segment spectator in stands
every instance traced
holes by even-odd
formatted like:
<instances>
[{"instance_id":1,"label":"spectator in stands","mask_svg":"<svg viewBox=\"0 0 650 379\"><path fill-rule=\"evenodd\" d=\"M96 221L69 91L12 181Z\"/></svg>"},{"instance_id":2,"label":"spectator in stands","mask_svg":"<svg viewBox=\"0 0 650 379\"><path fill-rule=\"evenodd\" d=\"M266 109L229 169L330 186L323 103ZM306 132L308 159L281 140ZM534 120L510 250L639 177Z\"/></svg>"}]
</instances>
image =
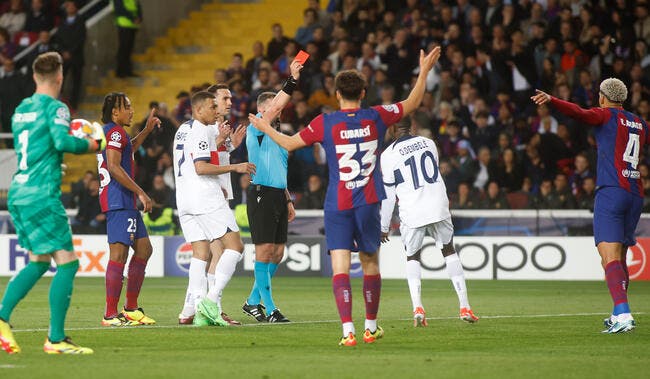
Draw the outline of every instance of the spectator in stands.
<instances>
[{"instance_id":1,"label":"spectator in stands","mask_svg":"<svg viewBox=\"0 0 650 379\"><path fill-rule=\"evenodd\" d=\"M98 179L94 175L88 182L87 188L85 188L85 195L80 199L78 212L74 219L71 222L74 233L83 234L102 234L106 233L106 216L101 210L99 199L99 192L100 184Z\"/></svg>"},{"instance_id":2,"label":"spectator in stands","mask_svg":"<svg viewBox=\"0 0 650 379\"><path fill-rule=\"evenodd\" d=\"M5 60L13 58L16 52L16 48L15 44L11 40L8 30L0 26L0 64L3 64Z\"/></svg>"},{"instance_id":3,"label":"spectator in stands","mask_svg":"<svg viewBox=\"0 0 650 379\"><path fill-rule=\"evenodd\" d=\"M308 183L308 189L303 194L303 195L297 203L296 205L296 209L323 209L326 189L323 185L322 180L320 176L314 174L309 176Z\"/></svg>"},{"instance_id":4,"label":"spectator in stands","mask_svg":"<svg viewBox=\"0 0 650 379\"><path fill-rule=\"evenodd\" d=\"M273 70L278 73L279 73L282 79L286 79L290 74L290 64L294 59L298 51L298 47L295 41L289 40L285 45L283 52L274 62L273 66Z\"/></svg>"},{"instance_id":5,"label":"spectator in stands","mask_svg":"<svg viewBox=\"0 0 650 379\"><path fill-rule=\"evenodd\" d=\"M585 209L593 211L594 208L595 192L596 187L594 178L590 176L583 178L581 188L578 194L578 209Z\"/></svg>"},{"instance_id":6,"label":"spectator in stands","mask_svg":"<svg viewBox=\"0 0 650 379\"><path fill-rule=\"evenodd\" d=\"M57 42L52 40L49 30L43 30L38 33L38 37L37 44L36 48L25 58L26 63L26 67L31 71L32 64L37 57L41 54L48 52L56 51L57 52L61 50Z\"/></svg>"},{"instance_id":7,"label":"spectator in stands","mask_svg":"<svg viewBox=\"0 0 650 379\"><path fill-rule=\"evenodd\" d=\"M450 209L476 209L478 204L476 200L478 197L471 187L469 183L461 182L458 186L457 195L451 197L451 202Z\"/></svg>"},{"instance_id":8,"label":"spectator in stands","mask_svg":"<svg viewBox=\"0 0 650 379\"><path fill-rule=\"evenodd\" d=\"M87 170L81 179L71 184L71 190L70 197L69 208L74 208L78 207L81 203L85 201L85 197L87 196L90 181L96 178L96 173L92 171Z\"/></svg>"},{"instance_id":9,"label":"spectator in stands","mask_svg":"<svg viewBox=\"0 0 650 379\"><path fill-rule=\"evenodd\" d=\"M318 26L318 15L317 11L311 8L308 8L303 11L303 25L298 28L296 32L295 39L301 46L307 46L305 45L313 40L313 33L314 29Z\"/></svg>"},{"instance_id":10,"label":"spectator in stands","mask_svg":"<svg viewBox=\"0 0 650 379\"><path fill-rule=\"evenodd\" d=\"M326 74L323 79L323 88L315 91L310 97L308 101L308 104L312 112L318 113L322 112L322 109L326 107L331 110L335 110L338 109L338 101L336 97L336 92L334 84L334 74Z\"/></svg>"},{"instance_id":11,"label":"spectator in stands","mask_svg":"<svg viewBox=\"0 0 650 379\"><path fill-rule=\"evenodd\" d=\"M11 118L15 109L23 99L31 95L34 90L34 83L32 79L16 69L12 59L4 59L3 64L0 70L0 124L4 133L11 133ZM5 147L9 148L13 146L13 140L1 140L0 143L4 141Z\"/></svg>"},{"instance_id":12,"label":"spectator in stands","mask_svg":"<svg viewBox=\"0 0 650 379\"><path fill-rule=\"evenodd\" d=\"M170 236L176 234L177 225L178 221L174 217L172 207L166 202L167 192L155 190L150 193L152 201L152 211L143 215L143 222L149 234L151 235Z\"/></svg>"},{"instance_id":13,"label":"spectator in stands","mask_svg":"<svg viewBox=\"0 0 650 379\"><path fill-rule=\"evenodd\" d=\"M494 175L493 179L498 183L499 187L507 193L517 191L521 189L524 176L522 168L519 164L514 150L510 148L505 148L494 170Z\"/></svg>"},{"instance_id":14,"label":"spectator in stands","mask_svg":"<svg viewBox=\"0 0 650 379\"><path fill-rule=\"evenodd\" d=\"M245 90L244 84L242 80L239 79L232 82L231 86L232 90L231 122L233 126L236 126L237 124L247 122L248 112L248 108L251 98Z\"/></svg>"},{"instance_id":15,"label":"spectator in stands","mask_svg":"<svg viewBox=\"0 0 650 379\"><path fill-rule=\"evenodd\" d=\"M168 152L163 153L158 161L157 168L156 172L163 177L164 182L171 190L175 190L175 182L174 175L172 157Z\"/></svg>"},{"instance_id":16,"label":"spectator in stands","mask_svg":"<svg viewBox=\"0 0 650 379\"><path fill-rule=\"evenodd\" d=\"M227 80L216 80L217 83L224 83L228 80L234 79L245 80L246 76L246 70L243 63L243 55L237 51L233 55L229 66L226 71Z\"/></svg>"},{"instance_id":17,"label":"spectator in stands","mask_svg":"<svg viewBox=\"0 0 650 379\"><path fill-rule=\"evenodd\" d=\"M122 78L137 76L134 74L131 57L135 43L135 37L142 21L142 8L139 0L113 0L116 23L118 31L118 49L116 59L117 60L116 73L117 77Z\"/></svg>"},{"instance_id":18,"label":"spectator in stands","mask_svg":"<svg viewBox=\"0 0 650 379\"><path fill-rule=\"evenodd\" d=\"M495 181L490 181L487 186L485 197L480 201L479 206L480 209L509 209L510 207L507 201L505 194L501 190L497 182Z\"/></svg>"},{"instance_id":19,"label":"spectator in stands","mask_svg":"<svg viewBox=\"0 0 650 379\"><path fill-rule=\"evenodd\" d=\"M482 192L485 189L488 182L495 177L495 169L492 159L491 161L490 151L487 146L483 146L479 148L477 160L478 168L476 178L473 184L474 188L475 188Z\"/></svg>"},{"instance_id":20,"label":"spectator in stands","mask_svg":"<svg viewBox=\"0 0 650 379\"><path fill-rule=\"evenodd\" d=\"M163 175L157 174L153 177L152 189L151 192L153 193L158 192L160 196L158 198L157 202L164 207L175 207L175 196L174 192L165 182Z\"/></svg>"},{"instance_id":21,"label":"spectator in stands","mask_svg":"<svg viewBox=\"0 0 650 379\"><path fill-rule=\"evenodd\" d=\"M10 0L10 7L9 11L5 13L0 16L0 27L6 29L9 33L12 38L18 32L23 30L25 26L27 16L23 9L23 4L22 0Z\"/></svg>"},{"instance_id":22,"label":"spectator in stands","mask_svg":"<svg viewBox=\"0 0 650 379\"><path fill-rule=\"evenodd\" d=\"M553 196L550 204L552 209L575 209L577 206L575 198L572 193L568 181L566 174L562 173L558 173L555 177L554 181L554 185Z\"/></svg>"},{"instance_id":23,"label":"spectator in stands","mask_svg":"<svg viewBox=\"0 0 650 379\"><path fill-rule=\"evenodd\" d=\"M190 94L186 91L182 91L177 94L176 98L178 102L177 106L176 106L172 112L173 117L177 123L182 123L192 118L191 109Z\"/></svg>"},{"instance_id":24,"label":"spectator in stands","mask_svg":"<svg viewBox=\"0 0 650 379\"><path fill-rule=\"evenodd\" d=\"M283 54L285 46L289 42L289 38L283 35L283 30L282 26L278 22L272 26L272 39L268 42L267 47L267 57L269 61L273 62L277 59Z\"/></svg>"},{"instance_id":25,"label":"spectator in stands","mask_svg":"<svg viewBox=\"0 0 650 379\"><path fill-rule=\"evenodd\" d=\"M76 2L71 0L66 0L64 4L66 15L59 27L55 36L55 40L59 47L64 63L64 78L71 82L72 91L69 96L70 104L73 111L78 107L81 93L82 83L82 77L84 62L84 51L86 36L86 31L85 20L78 13L78 7Z\"/></svg>"},{"instance_id":26,"label":"spectator in stands","mask_svg":"<svg viewBox=\"0 0 650 379\"><path fill-rule=\"evenodd\" d=\"M248 86L247 89L250 90L252 86L257 80L257 73L261 63L263 61L266 59L264 55L264 44L260 41L256 41L253 43L252 50L253 55L246 63L245 69L246 71L246 82Z\"/></svg>"},{"instance_id":27,"label":"spectator in stands","mask_svg":"<svg viewBox=\"0 0 650 379\"><path fill-rule=\"evenodd\" d=\"M472 182L476 175L477 169L477 165L475 160L476 156L474 151L469 141L465 140L460 140L457 144L457 150L458 156L454 163L454 166L458 171L459 176L461 181Z\"/></svg>"},{"instance_id":28,"label":"spectator in stands","mask_svg":"<svg viewBox=\"0 0 650 379\"><path fill-rule=\"evenodd\" d=\"M49 31L53 28L54 20L48 9L44 5L43 0L31 0L31 6L27 14L27 16L24 30L28 32L34 32Z\"/></svg>"}]
</instances>

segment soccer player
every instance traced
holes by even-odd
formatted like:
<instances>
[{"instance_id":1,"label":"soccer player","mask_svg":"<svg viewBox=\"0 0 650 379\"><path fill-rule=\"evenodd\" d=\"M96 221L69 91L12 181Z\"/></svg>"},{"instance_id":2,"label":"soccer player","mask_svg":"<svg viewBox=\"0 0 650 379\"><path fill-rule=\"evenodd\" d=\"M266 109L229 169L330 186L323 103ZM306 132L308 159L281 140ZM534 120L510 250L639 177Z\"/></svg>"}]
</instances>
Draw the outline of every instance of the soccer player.
<instances>
[{"instance_id":1,"label":"soccer player","mask_svg":"<svg viewBox=\"0 0 650 379\"><path fill-rule=\"evenodd\" d=\"M114 92L105 96L102 111L103 129L108 141L106 148L97 156L100 179L100 203L102 211L106 214L107 228L107 237L109 245L109 260L106 272L106 303L102 326L152 325L156 321L145 314L142 308L138 306L138 298L144 279L146 265L153 249L140 213L136 205L136 196L142 202L145 212L150 212L152 207L151 199L134 180L134 167L133 154L156 126L160 128L160 120L154 115L155 109L151 111L144 128L138 135L131 140L123 127L131 125L134 112L129 98L124 93ZM130 247L135 251L129 262L125 305L122 311L118 313L118 305L123 285L123 275Z\"/></svg>"},{"instance_id":2,"label":"soccer player","mask_svg":"<svg viewBox=\"0 0 650 379\"><path fill-rule=\"evenodd\" d=\"M426 76L440 56L441 48L436 46L427 56L421 50L419 61L419 72L416 82L407 99L400 103L361 109L360 104L365 94L366 79L356 70L339 71L335 80L336 94L340 107L340 111L318 116L301 132L293 136L286 136L274 130L267 121L249 115L249 121L281 146L290 151L318 142L322 143L326 153L329 171L329 182L325 203L325 231L327 244L331 257L333 272L333 289L344 333L338 345L353 346L357 344L351 312L352 298L349 273L352 250L358 251L364 275L363 289L366 312L364 342L372 343L384 335L376 320L379 304L381 285L378 256L381 234L379 205L385 194L377 159L382 147L387 127L397 122L404 116L413 112L421 103L425 90Z\"/></svg>"},{"instance_id":3,"label":"soccer player","mask_svg":"<svg viewBox=\"0 0 650 379\"><path fill-rule=\"evenodd\" d=\"M609 78L601 82L599 89L599 108L583 109L577 105L561 100L539 90L531 98L536 105L549 103L562 113L588 125L593 126L598 148L597 175L597 190L595 198L593 227L595 241L605 273L607 283L614 305L611 317L605 319L605 333L617 333L630 331L636 327L628 302L627 293L629 282L629 274L626 262L626 254L628 247L636 245L634 234L642 209L644 192L638 167L640 155L650 141L650 136L646 122L638 116L623 109L622 105L627 97L627 88L621 80L614 78Z\"/></svg>"},{"instance_id":4,"label":"soccer player","mask_svg":"<svg viewBox=\"0 0 650 379\"><path fill-rule=\"evenodd\" d=\"M27 294L50 266L52 259L57 264L57 271L51 283L49 295L50 313L50 323L48 335L44 345L44 351L49 354L91 354L94 350L74 344L65 334L64 324L72 293L74 279L79 267L78 259L73 250L72 237L67 215L60 200L61 166L64 152L78 154L97 151L100 145L94 140L77 138L69 135L70 114L67 106L58 100L63 82L62 59L58 52L42 53L33 63L33 77L36 84L35 94L23 100L16 109L12 119L12 127L18 164L18 169L12 179L8 195L8 207L21 246L29 252L29 263L8 284L0 306L0 347L10 355L21 351L13 336L8 322L15 307Z\"/></svg>"},{"instance_id":5,"label":"soccer player","mask_svg":"<svg viewBox=\"0 0 650 379\"><path fill-rule=\"evenodd\" d=\"M249 124L246 141L249 161L255 164L257 171L252 177L252 183L247 192L247 211L252 240L255 245L255 266L254 271L255 281L249 297L242 306L243 311L260 322L290 322L275 305L272 295L272 279L283 257L288 231L288 223L295 218L295 210L287 189L288 151L263 133ZM257 99L258 117L275 124L282 110L289 101L299 78L302 64L295 60L290 65L291 75L285 82L282 89L276 94L272 92L262 92ZM268 315L264 313L268 309Z\"/></svg>"},{"instance_id":6,"label":"soccer player","mask_svg":"<svg viewBox=\"0 0 650 379\"><path fill-rule=\"evenodd\" d=\"M191 100L193 113L193 119L183 124L176 133L174 145L174 167L180 223L186 240L192 244L193 254L189 270L189 294L198 311L193 318L194 325L230 325L222 316L221 305L221 296L223 290L231 278L240 259L244 248L234 216L224 196L218 175L230 172L251 173L255 172L255 166L249 162L233 165L219 165L215 157L217 153L217 141L212 124L216 123L219 114L215 95L206 91L196 92ZM219 239L224 248L215 268L214 284L204 296L207 285L205 272L211 255L210 244Z\"/></svg>"},{"instance_id":7,"label":"soccer player","mask_svg":"<svg viewBox=\"0 0 650 379\"><path fill-rule=\"evenodd\" d=\"M210 125L216 141L217 152L211 150L211 157L210 164L230 166L230 152L237 148L242 142L246 132L246 128L241 126L233 134L226 120L230 113L232 95L227 85L223 84L217 84L207 88L208 92L215 94L217 109L217 123ZM207 279L201 278L203 286L199 296L192 296L190 283L188 283L183 310L179 316L179 324L185 325L193 324L197 299L202 299L207 293L209 288L215 285L215 272L219 259L223 253L224 247L220 240L216 239L210 243L209 264ZM226 201L232 199L232 189L230 171L217 176ZM220 316L230 325L242 325L239 321L234 320L223 311ZM176 196L184 196L178 190ZM193 257L193 259L201 260L201 256ZM197 270L194 275L199 275ZM203 265L198 261L199 266Z\"/></svg>"},{"instance_id":8,"label":"soccer player","mask_svg":"<svg viewBox=\"0 0 650 379\"><path fill-rule=\"evenodd\" d=\"M396 126L396 140L385 149L381 156L381 169L387 198L382 202L381 213L382 242L388 241L388 234L393 211L397 197L399 201L400 232L407 256L407 277L413 308L414 326L427 326L425 313L421 299L421 251L424 236L427 232L434 238L444 257L448 273L455 289L460 303L460 319L472 323L478 321L478 317L474 315L469 305L463 269L459 257L454 248L453 239L453 227L445 184L439 172L439 155L433 140L413 134L411 123L407 120L403 120Z\"/></svg>"}]
</instances>

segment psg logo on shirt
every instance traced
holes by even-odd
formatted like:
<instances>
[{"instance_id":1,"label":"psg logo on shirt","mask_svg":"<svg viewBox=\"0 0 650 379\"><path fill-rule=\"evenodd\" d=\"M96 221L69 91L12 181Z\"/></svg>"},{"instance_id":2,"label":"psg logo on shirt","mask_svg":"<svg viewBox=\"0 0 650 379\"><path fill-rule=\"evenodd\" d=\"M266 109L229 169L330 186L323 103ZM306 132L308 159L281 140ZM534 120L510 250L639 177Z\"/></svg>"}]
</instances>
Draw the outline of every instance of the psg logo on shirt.
<instances>
[{"instance_id":1,"label":"psg logo on shirt","mask_svg":"<svg viewBox=\"0 0 650 379\"><path fill-rule=\"evenodd\" d=\"M116 131L112 133L110 137L112 141L117 142L119 142L121 139L121 134L117 131Z\"/></svg>"}]
</instances>

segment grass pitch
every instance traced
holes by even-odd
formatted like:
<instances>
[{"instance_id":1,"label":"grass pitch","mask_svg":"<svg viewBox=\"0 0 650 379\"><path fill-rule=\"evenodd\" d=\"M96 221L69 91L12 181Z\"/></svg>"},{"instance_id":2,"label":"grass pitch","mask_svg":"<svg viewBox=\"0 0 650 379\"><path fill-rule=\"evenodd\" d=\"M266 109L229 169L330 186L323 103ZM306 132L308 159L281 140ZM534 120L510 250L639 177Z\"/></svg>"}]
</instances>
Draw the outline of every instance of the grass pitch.
<instances>
[{"instance_id":1,"label":"grass pitch","mask_svg":"<svg viewBox=\"0 0 650 379\"><path fill-rule=\"evenodd\" d=\"M96 354L88 356L47 356L42 352L49 316L47 293L50 279L44 278L15 310L11 321L23 352L13 357L0 351L0 378L322 378L607 378L644 377L649 363L650 335L650 282L634 282L630 289L630 301L637 320L637 330L621 335L601 335L602 319L612 307L605 282L475 281L468 282L470 301L481 322L471 325L457 320L457 299L449 281L423 281L423 299L429 320L429 328L412 328L410 297L405 280L383 280L379 322L385 330L385 338L372 345L361 344L354 348L339 347L340 326L328 278L274 278L274 298L284 314L295 322L291 324L258 324L240 312L240 307L252 285L252 278L233 278L224 295L224 311L246 323L241 327L219 328L178 327L176 318L181 308L187 281L182 278L146 279L141 299L143 308L159 322L154 327L102 328L100 324L103 310L104 282L99 278L77 278L67 325L68 333L76 342L93 348ZM354 315L358 338L362 334L364 309L361 293L361 279L353 280ZM4 292L8 278L0 278L0 292Z\"/></svg>"}]
</instances>

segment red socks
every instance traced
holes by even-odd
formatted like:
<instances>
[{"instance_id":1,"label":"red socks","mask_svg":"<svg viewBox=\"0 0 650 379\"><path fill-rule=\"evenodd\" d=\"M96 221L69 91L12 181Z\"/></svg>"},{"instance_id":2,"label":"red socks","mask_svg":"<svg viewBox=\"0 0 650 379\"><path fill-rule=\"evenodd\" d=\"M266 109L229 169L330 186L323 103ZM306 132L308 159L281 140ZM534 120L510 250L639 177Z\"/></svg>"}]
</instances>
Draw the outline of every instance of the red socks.
<instances>
[{"instance_id":1,"label":"red socks","mask_svg":"<svg viewBox=\"0 0 650 379\"><path fill-rule=\"evenodd\" d=\"M138 308L138 298L144 279L147 261L141 259L133 255L129 264L127 284L126 301L125 309L134 310Z\"/></svg>"},{"instance_id":2,"label":"red socks","mask_svg":"<svg viewBox=\"0 0 650 379\"><path fill-rule=\"evenodd\" d=\"M123 273L125 265L115 261L109 260L107 268L105 280L106 292L106 301L105 318L111 318L117 316L118 312L117 308L121 293L123 282Z\"/></svg>"},{"instance_id":3,"label":"red socks","mask_svg":"<svg viewBox=\"0 0 650 379\"><path fill-rule=\"evenodd\" d=\"M376 275L364 275L363 280L363 290L364 298L366 309L366 320L376 320L379 306L381 287L381 278L380 273Z\"/></svg>"},{"instance_id":4,"label":"red socks","mask_svg":"<svg viewBox=\"0 0 650 379\"><path fill-rule=\"evenodd\" d=\"M351 291L350 278L348 274L338 274L333 276L332 281L332 285L335 299L340 317L342 323L352 322L352 318L351 314L352 310L352 295Z\"/></svg>"},{"instance_id":5,"label":"red socks","mask_svg":"<svg viewBox=\"0 0 650 379\"><path fill-rule=\"evenodd\" d=\"M611 261L605 268L605 274L608 287L615 307L620 304L628 302L627 295L627 276L621 261Z\"/></svg>"}]
</instances>

